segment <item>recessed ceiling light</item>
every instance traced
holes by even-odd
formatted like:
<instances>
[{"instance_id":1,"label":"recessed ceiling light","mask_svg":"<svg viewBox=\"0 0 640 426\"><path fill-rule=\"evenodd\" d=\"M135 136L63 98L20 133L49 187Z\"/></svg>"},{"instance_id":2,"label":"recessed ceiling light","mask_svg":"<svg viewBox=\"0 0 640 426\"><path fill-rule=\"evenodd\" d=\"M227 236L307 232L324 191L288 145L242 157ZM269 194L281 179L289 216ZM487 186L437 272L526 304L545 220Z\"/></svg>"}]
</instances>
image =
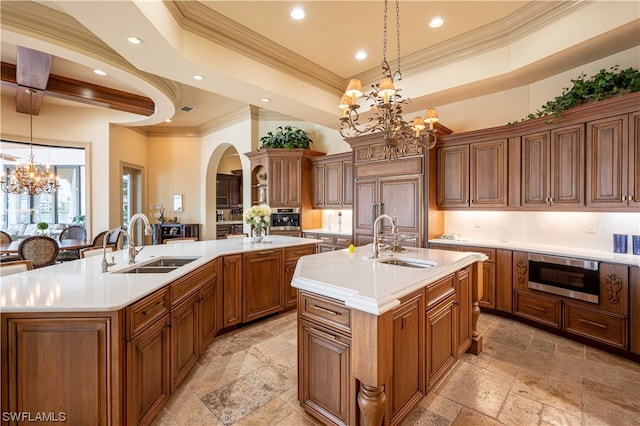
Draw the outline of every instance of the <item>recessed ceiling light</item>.
<instances>
[{"instance_id":1,"label":"recessed ceiling light","mask_svg":"<svg viewBox=\"0 0 640 426\"><path fill-rule=\"evenodd\" d=\"M98 75L102 76L106 76L107 74L107 73L99 69L94 69L93 72Z\"/></svg>"},{"instance_id":2,"label":"recessed ceiling light","mask_svg":"<svg viewBox=\"0 0 640 426\"><path fill-rule=\"evenodd\" d=\"M298 7L299 8L294 8L291 12L290 16L294 19L297 20L301 20L305 17L305 13L304 10Z\"/></svg>"},{"instance_id":3,"label":"recessed ceiling light","mask_svg":"<svg viewBox=\"0 0 640 426\"><path fill-rule=\"evenodd\" d=\"M364 51L358 51L355 56L356 59L358 60L362 60L366 59L367 55L368 54Z\"/></svg>"},{"instance_id":4,"label":"recessed ceiling light","mask_svg":"<svg viewBox=\"0 0 640 426\"><path fill-rule=\"evenodd\" d=\"M262 97L261 101L267 103L268 101L269 103L271 99L269 98L265 98L267 97L263 98Z\"/></svg>"},{"instance_id":5,"label":"recessed ceiling light","mask_svg":"<svg viewBox=\"0 0 640 426\"><path fill-rule=\"evenodd\" d=\"M194 77L193 78L196 80L202 80L205 78L202 75L196 74L192 76Z\"/></svg>"},{"instance_id":6,"label":"recessed ceiling light","mask_svg":"<svg viewBox=\"0 0 640 426\"><path fill-rule=\"evenodd\" d=\"M132 44L141 44L142 40L141 39L133 35L128 37L128 41Z\"/></svg>"},{"instance_id":7,"label":"recessed ceiling light","mask_svg":"<svg viewBox=\"0 0 640 426\"><path fill-rule=\"evenodd\" d=\"M443 25L444 22L442 18L438 17L435 17L430 21L429 26L432 28L437 28Z\"/></svg>"}]
</instances>

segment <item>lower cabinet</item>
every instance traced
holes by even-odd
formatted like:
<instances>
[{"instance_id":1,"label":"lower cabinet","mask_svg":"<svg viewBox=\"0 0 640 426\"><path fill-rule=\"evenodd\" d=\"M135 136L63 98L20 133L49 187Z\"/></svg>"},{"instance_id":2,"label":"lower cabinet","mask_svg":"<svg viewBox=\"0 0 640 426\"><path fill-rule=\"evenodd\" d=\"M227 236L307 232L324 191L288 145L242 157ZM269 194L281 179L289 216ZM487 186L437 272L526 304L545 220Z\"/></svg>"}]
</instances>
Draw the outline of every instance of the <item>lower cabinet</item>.
<instances>
[{"instance_id":1,"label":"lower cabinet","mask_svg":"<svg viewBox=\"0 0 640 426\"><path fill-rule=\"evenodd\" d=\"M233 326L242 322L242 254L223 256L223 327Z\"/></svg>"},{"instance_id":2,"label":"lower cabinet","mask_svg":"<svg viewBox=\"0 0 640 426\"><path fill-rule=\"evenodd\" d=\"M291 284L297 263L302 256L314 254L316 253L316 248L312 245L306 245L308 246L284 248L284 272L283 270L284 283L283 288L284 292L283 294L284 308L287 309L295 308L297 306L298 290L290 285Z\"/></svg>"},{"instance_id":3,"label":"lower cabinet","mask_svg":"<svg viewBox=\"0 0 640 426\"><path fill-rule=\"evenodd\" d=\"M199 336L198 293L195 293L175 307L172 306L171 315L171 388L174 389L180 384L186 375L196 363L200 353Z\"/></svg>"},{"instance_id":4,"label":"lower cabinet","mask_svg":"<svg viewBox=\"0 0 640 426\"><path fill-rule=\"evenodd\" d=\"M250 321L272 313L279 312L284 308L283 299L283 250L265 250L243 254L242 289L243 310L242 317L243 322Z\"/></svg>"},{"instance_id":5,"label":"lower cabinet","mask_svg":"<svg viewBox=\"0 0 640 426\"><path fill-rule=\"evenodd\" d=\"M446 374L457 358L457 308L454 294L448 297L426 312L426 378L427 390L432 389L437 382Z\"/></svg>"},{"instance_id":6,"label":"lower cabinet","mask_svg":"<svg viewBox=\"0 0 640 426\"><path fill-rule=\"evenodd\" d=\"M170 396L170 314L167 313L138 335L126 344L127 363L126 372L127 405L126 412L127 424L150 424Z\"/></svg>"},{"instance_id":7,"label":"lower cabinet","mask_svg":"<svg viewBox=\"0 0 640 426\"><path fill-rule=\"evenodd\" d=\"M299 361L299 399L302 407L316 417L327 421L331 424L344 425L349 424L349 419L351 404L356 402L351 400L352 390L350 386L352 378L350 370L351 354L350 350L351 344L350 336L336 332L328 328L312 322L301 320L299 324Z\"/></svg>"}]
</instances>

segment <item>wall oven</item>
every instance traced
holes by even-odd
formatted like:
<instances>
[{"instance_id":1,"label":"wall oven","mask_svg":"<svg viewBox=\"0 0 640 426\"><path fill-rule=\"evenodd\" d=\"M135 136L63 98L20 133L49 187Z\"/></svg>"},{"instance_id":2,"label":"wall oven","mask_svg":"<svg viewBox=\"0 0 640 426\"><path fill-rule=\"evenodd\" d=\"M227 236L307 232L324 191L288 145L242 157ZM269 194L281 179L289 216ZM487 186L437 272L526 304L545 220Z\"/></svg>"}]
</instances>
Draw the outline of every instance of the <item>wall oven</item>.
<instances>
[{"instance_id":1,"label":"wall oven","mask_svg":"<svg viewBox=\"0 0 640 426\"><path fill-rule=\"evenodd\" d=\"M597 261L593 261L529 253L528 257L529 271L528 288L594 303L599 303L599 265Z\"/></svg>"},{"instance_id":2,"label":"wall oven","mask_svg":"<svg viewBox=\"0 0 640 426\"><path fill-rule=\"evenodd\" d=\"M291 231L300 230L300 208L271 208L271 218L270 231Z\"/></svg>"}]
</instances>

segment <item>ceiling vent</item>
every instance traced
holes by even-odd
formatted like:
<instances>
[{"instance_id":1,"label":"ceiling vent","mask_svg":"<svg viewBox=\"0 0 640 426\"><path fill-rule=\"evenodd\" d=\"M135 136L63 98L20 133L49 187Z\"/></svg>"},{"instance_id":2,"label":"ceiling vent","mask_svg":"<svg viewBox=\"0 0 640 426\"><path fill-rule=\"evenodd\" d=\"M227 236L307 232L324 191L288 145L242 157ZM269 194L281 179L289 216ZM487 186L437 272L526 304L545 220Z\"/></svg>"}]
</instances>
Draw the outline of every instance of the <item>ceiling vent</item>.
<instances>
[{"instance_id":1,"label":"ceiling vent","mask_svg":"<svg viewBox=\"0 0 640 426\"><path fill-rule=\"evenodd\" d=\"M187 112L191 112L196 108L188 106L184 106L180 108L180 111Z\"/></svg>"}]
</instances>

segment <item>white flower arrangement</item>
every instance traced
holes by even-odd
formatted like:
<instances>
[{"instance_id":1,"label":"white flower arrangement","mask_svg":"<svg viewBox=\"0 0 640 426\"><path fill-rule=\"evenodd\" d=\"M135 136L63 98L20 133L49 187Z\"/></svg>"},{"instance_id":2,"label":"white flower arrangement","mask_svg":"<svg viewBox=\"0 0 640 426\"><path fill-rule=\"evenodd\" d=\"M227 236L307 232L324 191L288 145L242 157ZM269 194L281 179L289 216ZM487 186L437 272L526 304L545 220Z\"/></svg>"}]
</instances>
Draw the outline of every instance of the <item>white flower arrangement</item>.
<instances>
[{"instance_id":1,"label":"white flower arrangement","mask_svg":"<svg viewBox=\"0 0 640 426\"><path fill-rule=\"evenodd\" d=\"M246 223L252 225L257 228L267 228L270 224L271 208L267 205L257 205L249 208L244 212L243 216Z\"/></svg>"}]
</instances>

